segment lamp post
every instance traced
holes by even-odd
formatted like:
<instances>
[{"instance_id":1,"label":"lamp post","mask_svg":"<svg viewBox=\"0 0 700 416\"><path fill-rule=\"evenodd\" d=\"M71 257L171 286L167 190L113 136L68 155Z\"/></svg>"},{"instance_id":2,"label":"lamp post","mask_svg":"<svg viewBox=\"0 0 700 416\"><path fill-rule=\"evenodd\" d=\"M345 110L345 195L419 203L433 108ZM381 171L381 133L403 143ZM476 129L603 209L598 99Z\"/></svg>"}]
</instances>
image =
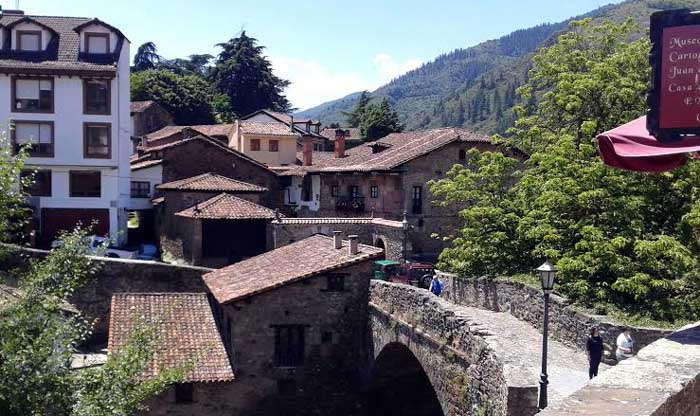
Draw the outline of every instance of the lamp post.
<instances>
[{"instance_id":1,"label":"lamp post","mask_svg":"<svg viewBox=\"0 0 700 416\"><path fill-rule=\"evenodd\" d=\"M540 379L539 409L543 409L547 407L547 389L548 385L547 364L548 331L549 309L549 305L550 295L553 289L555 277L557 272L557 267L546 261L536 269L538 274L544 295L544 311L543 334L542 361L542 369Z\"/></svg>"}]
</instances>

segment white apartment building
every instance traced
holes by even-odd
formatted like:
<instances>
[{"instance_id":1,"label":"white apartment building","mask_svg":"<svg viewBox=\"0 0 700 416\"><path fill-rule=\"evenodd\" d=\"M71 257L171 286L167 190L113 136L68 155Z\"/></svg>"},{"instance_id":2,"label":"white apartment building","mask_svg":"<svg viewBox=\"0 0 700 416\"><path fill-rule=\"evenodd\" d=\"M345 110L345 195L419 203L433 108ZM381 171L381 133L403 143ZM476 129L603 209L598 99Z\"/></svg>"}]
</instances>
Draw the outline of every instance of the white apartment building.
<instances>
[{"instance_id":1,"label":"white apartment building","mask_svg":"<svg viewBox=\"0 0 700 416\"><path fill-rule=\"evenodd\" d=\"M119 30L98 19L67 17L28 16L19 11L1 11L0 19L0 123L11 135L14 146L29 144L28 169L37 170L31 198L40 227L40 236L44 243L51 241L59 230L71 228L79 221L86 225L95 222L94 231L98 234L108 234L121 240L125 238L127 214L130 202L130 177L129 158L131 151L129 64L129 41Z\"/></svg>"}]
</instances>

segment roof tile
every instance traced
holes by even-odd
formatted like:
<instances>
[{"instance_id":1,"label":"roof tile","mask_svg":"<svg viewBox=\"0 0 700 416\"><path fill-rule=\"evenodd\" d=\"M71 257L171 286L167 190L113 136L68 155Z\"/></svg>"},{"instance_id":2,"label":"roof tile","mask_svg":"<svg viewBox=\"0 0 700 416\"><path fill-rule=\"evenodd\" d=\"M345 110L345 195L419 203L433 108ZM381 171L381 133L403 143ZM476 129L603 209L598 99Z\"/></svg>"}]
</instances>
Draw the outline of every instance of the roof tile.
<instances>
[{"instance_id":1,"label":"roof tile","mask_svg":"<svg viewBox=\"0 0 700 416\"><path fill-rule=\"evenodd\" d=\"M159 185L157 189L162 190L197 191L216 192L266 192L267 188L253 184L237 180L213 173L205 173L200 175Z\"/></svg>"},{"instance_id":2,"label":"roof tile","mask_svg":"<svg viewBox=\"0 0 700 416\"><path fill-rule=\"evenodd\" d=\"M212 313L207 294L201 293L118 293L113 295L110 316L110 327L108 347L110 354L117 353L126 346L135 330L143 323L156 325L159 336L155 349L154 357L144 375L147 379L157 377L161 368L174 369L191 366L185 377L186 382L208 382L229 381L234 378L230 363Z\"/></svg>"},{"instance_id":3,"label":"roof tile","mask_svg":"<svg viewBox=\"0 0 700 416\"><path fill-rule=\"evenodd\" d=\"M382 249L358 243L358 253L354 255L350 254L348 248L349 241L343 241L341 249L334 249L332 238L321 235L315 235L204 275L205 282L216 299L221 303L227 303L251 296L310 277L328 272L364 261L378 257L383 253Z\"/></svg>"},{"instance_id":4,"label":"roof tile","mask_svg":"<svg viewBox=\"0 0 700 416\"><path fill-rule=\"evenodd\" d=\"M275 219L276 215L275 211L265 207L229 194L221 194L210 199L175 214L178 216L197 219L228 219L232 220L245 219Z\"/></svg>"}]
</instances>

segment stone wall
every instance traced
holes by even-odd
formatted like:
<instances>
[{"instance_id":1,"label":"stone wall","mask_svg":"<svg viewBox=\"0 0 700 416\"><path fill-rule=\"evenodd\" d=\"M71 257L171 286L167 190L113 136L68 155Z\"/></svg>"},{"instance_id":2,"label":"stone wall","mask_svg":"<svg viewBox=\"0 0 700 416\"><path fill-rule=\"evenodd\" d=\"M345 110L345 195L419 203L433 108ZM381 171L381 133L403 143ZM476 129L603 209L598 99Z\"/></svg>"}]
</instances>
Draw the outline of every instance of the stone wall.
<instances>
[{"instance_id":1,"label":"stone wall","mask_svg":"<svg viewBox=\"0 0 700 416\"><path fill-rule=\"evenodd\" d=\"M406 345L421 364L437 395L445 415L514 415L533 414L516 409L515 402L511 406L511 412L507 413L509 396L518 401L529 395L508 390L503 367L485 339L470 331L468 323L456 317L449 303L433 296L427 291L409 286L372 280L370 294L370 326L375 359L387 345L397 342ZM532 405L521 401L520 406L527 407ZM366 377L371 378L371 364Z\"/></svg>"},{"instance_id":2,"label":"stone wall","mask_svg":"<svg viewBox=\"0 0 700 416\"><path fill-rule=\"evenodd\" d=\"M369 281L374 267L370 260L340 269L336 269L331 273L344 275L344 289L340 291L329 291L327 275L314 276L218 307L216 311L222 326L222 337L232 357L235 379L221 407L221 414L247 414L276 415L286 409L286 414L295 415L363 415L363 398L358 376L360 363L365 363L367 307ZM276 326L297 325L303 327L303 364L292 366L278 366L275 362Z\"/></svg>"},{"instance_id":3,"label":"stone wall","mask_svg":"<svg viewBox=\"0 0 700 416\"><path fill-rule=\"evenodd\" d=\"M538 328L542 326L543 314L543 296L540 290L521 283L507 280L484 278L464 278L445 273L440 273L440 278L445 284L444 297L451 302L462 305L479 307L499 312L507 312L521 320L525 321ZM592 326L598 327L608 352L614 352L617 337L625 326L598 315L588 315L574 309L565 298L555 295L551 295L549 335L563 343L580 348L585 348L587 337ZM673 332L656 328L630 327L635 344L635 351Z\"/></svg>"},{"instance_id":4,"label":"stone wall","mask_svg":"<svg viewBox=\"0 0 700 416\"><path fill-rule=\"evenodd\" d=\"M360 243L385 248L385 259L400 261L404 260L404 253L409 260L411 256L410 242L405 242L405 233L400 222L374 218L284 218L279 221L272 221L274 247L280 247L316 234L333 235L333 231L342 231L344 238L353 234L357 235Z\"/></svg>"},{"instance_id":5,"label":"stone wall","mask_svg":"<svg viewBox=\"0 0 700 416\"><path fill-rule=\"evenodd\" d=\"M700 416L700 323L695 323L680 330L665 338L656 341L644 348L634 357L624 361L595 378L582 389L559 403L553 405L540 414L544 416L606 415L613 416Z\"/></svg>"},{"instance_id":6,"label":"stone wall","mask_svg":"<svg viewBox=\"0 0 700 416\"><path fill-rule=\"evenodd\" d=\"M112 294L122 292L208 292L201 276L213 270L199 267L179 266L156 262L146 261L104 258L96 258L101 267L96 277L78 291L74 296L71 301L88 319L96 321L91 342L98 344L106 342L109 329L109 315ZM41 250L14 247L16 255L11 256L4 264L0 264L0 270L6 270L13 267L25 267L29 259L44 257L49 252Z\"/></svg>"}]
</instances>

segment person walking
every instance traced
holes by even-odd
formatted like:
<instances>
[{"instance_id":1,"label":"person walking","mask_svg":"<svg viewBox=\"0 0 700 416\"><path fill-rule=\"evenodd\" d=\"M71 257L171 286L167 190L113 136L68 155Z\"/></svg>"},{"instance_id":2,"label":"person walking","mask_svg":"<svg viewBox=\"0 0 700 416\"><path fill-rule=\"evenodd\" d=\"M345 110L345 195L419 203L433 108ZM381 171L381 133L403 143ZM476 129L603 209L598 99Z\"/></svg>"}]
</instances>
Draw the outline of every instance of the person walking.
<instances>
[{"instance_id":1,"label":"person walking","mask_svg":"<svg viewBox=\"0 0 700 416\"><path fill-rule=\"evenodd\" d=\"M429 290L434 294L439 297L441 295L442 289L442 283L438 278L437 274L435 274L432 279Z\"/></svg>"},{"instance_id":2,"label":"person walking","mask_svg":"<svg viewBox=\"0 0 700 416\"><path fill-rule=\"evenodd\" d=\"M633 357L633 346L634 342L631 336L631 332L630 328L624 328L623 332L619 334L616 344L617 344L616 355L617 361L620 362L626 359Z\"/></svg>"},{"instance_id":3,"label":"person walking","mask_svg":"<svg viewBox=\"0 0 700 416\"><path fill-rule=\"evenodd\" d=\"M586 348L589 361L589 380L597 376L599 367L603 354L603 341L599 334L599 330L595 327L590 328L590 334L587 340Z\"/></svg>"}]
</instances>

